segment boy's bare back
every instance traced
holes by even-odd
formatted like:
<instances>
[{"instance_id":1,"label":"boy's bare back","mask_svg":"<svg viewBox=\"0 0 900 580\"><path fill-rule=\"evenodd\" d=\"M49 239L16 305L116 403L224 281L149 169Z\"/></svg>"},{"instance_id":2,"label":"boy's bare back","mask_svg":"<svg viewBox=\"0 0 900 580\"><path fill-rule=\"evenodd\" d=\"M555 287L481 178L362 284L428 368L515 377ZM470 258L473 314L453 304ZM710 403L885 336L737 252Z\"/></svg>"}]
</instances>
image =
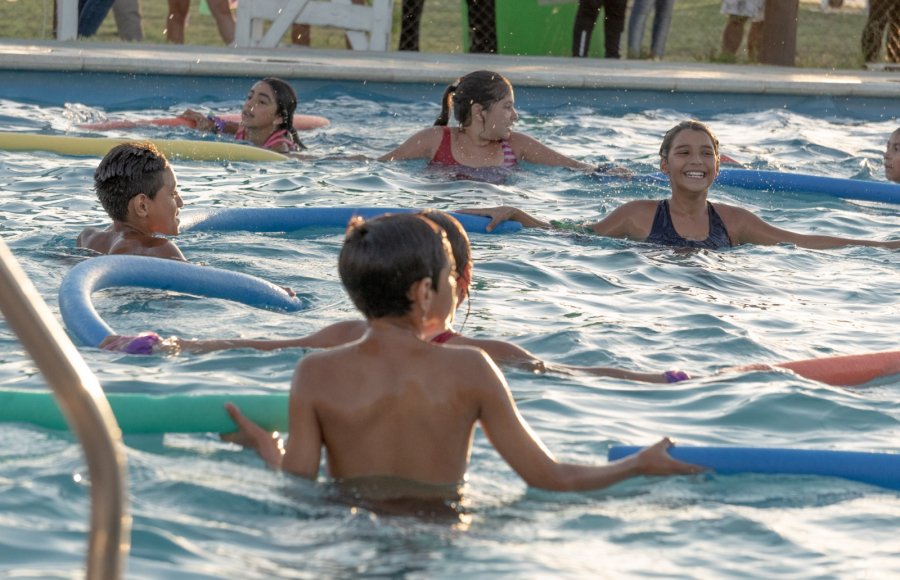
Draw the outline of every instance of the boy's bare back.
<instances>
[{"instance_id":1,"label":"boy's bare back","mask_svg":"<svg viewBox=\"0 0 900 580\"><path fill-rule=\"evenodd\" d=\"M184 260L184 256L174 243L163 237L149 236L128 227L116 227L122 224L116 223L104 229L94 228L87 228L80 233L76 242L77 247L91 250L103 254L125 254L140 255Z\"/></svg>"},{"instance_id":2,"label":"boy's bare back","mask_svg":"<svg viewBox=\"0 0 900 580\"><path fill-rule=\"evenodd\" d=\"M318 472L321 446L326 446L331 477L348 478L376 475L389 475L433 484L456 484L462 481L466 469L474 426L479 417L484 390L491 384L501 392L504 388L492 364L481 351L466 347L443 347L425 342L408 330L386 327L377 323L359 342L304 357L298 366L292 386L291 407L291 437L287 443L283 466L288 471L314 478Z\"/></svg>"}]
</instances>

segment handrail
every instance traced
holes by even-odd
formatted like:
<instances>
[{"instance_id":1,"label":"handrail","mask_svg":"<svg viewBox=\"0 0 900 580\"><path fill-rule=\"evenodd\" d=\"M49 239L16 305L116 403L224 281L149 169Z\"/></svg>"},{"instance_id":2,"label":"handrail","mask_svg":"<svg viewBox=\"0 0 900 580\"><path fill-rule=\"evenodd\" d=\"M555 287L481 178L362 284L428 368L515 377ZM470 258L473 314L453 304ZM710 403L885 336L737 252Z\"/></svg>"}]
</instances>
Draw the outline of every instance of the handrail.
<instances>
[{"instance_id":1,"label":"handrail","mask_svg":"<svg viewBox=\"0 0 900 580\"><path fill-rule=\"evenodd\" d=\"M56 396L57 402L82 445L88 468L91 487L91 526L87 554L87 580L118 580L122 575L130 544L131 518L126 497L127 468L121 432L97 380L86 364L4 242L0 239L0 311L20 341L32 357Z\"/></svg>"}]
</instances>

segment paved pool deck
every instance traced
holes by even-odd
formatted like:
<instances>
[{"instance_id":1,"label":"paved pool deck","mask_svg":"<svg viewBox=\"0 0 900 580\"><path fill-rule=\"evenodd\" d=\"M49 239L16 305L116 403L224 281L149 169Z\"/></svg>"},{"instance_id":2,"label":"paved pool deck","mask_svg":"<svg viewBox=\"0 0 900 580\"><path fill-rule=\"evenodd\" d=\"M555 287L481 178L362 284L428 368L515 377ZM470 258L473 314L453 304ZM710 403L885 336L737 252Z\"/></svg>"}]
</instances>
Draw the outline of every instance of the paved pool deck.
<instances>
[{"instance_id":1,"label":"paved pool deck","mask_svg":"<svg viewBox=\"0 0 900 580\"><path fill-rule=\"evenodd\" d=\"M332 79L398 83L427 83L446 84L471 71L481 69L496 70L508 78L514 86L644 90L680 92L801 95L848 97L900 98L900 73L859 70L832 70L714 64L473 54L452 54L397 52L363 52L298 48L259 49L119 43L36 41L7 40L0 40L0 70L91 72L247 77L275 76L293 79Z\"/></svg>"}]
</instances>

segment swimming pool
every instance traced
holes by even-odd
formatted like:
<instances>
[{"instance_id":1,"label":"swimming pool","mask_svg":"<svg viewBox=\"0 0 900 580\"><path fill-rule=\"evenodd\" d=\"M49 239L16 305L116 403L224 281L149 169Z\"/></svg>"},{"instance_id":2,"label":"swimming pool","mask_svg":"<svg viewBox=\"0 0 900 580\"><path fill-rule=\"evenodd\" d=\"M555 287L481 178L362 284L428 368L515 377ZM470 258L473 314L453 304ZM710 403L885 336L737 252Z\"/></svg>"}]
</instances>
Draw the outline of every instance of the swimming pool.
<instances>
[{"instance_id":1,"label":"swimming pool","mask_svg":"<svg viewBox=\"0 0 900 580\"><path fill-rule=\"evenodd\" d=\"M898 494L841 480L806 477L718 476L630 481L600 493L562 494L527 489L477 433L467 492L469 523L380 515L333 502L326 490L267 471L256 457L206 436L127 436L134 523L128 578L461 578L645 578L858 578L898 573ZM513 341L548 360L660 370L674 366L709 377L671 386L505 371L521 411L557 457L573 461L604 461L610 443L647 443L668 434L685 444L781 446L896 452L900 411L892 378L855 390L833 388L780 373L711 374L730 365L896 349L900 255L867 247L812 252L784 246L694 253L560 233L529 231L507 236L472 236L476 290L466 333ZM519 90L520 129L575 158L619 162L640 172L653 171L661 133L691 113L712 124L727 153L754 167L881 180L880 152L896 121L873 119L848 108L745 102L742 110L660 97L630 111L613 98L597 101ZM595 219L627 200L666 195L657 185L600 184L576 172L530 166L503 185L444 181L421 171L422 163L376 164L321 160L313 163L175 163L186 208L344 204L450 208L511 202L545 217ZM252 274L295 288L314 308L292 315L255 310L241 305L127 289L97 294L94 302L113 329L202 337L291 337L354 315L335 276L340 232L309 230L284 235L198 232L177 240L189 260ZM74 578L82 563L88 507L80 448L69 434L5 423L0 430L0 572L10 577ZM90 190L96 159L0 151L0 216L5 238L55 313L60 280L84 256L73 247L78 230L106 220ZM330 154L382 152L434 120L439 88L403 87L393 93L358 83L298 83L303 112L328 116L333 125L303 137L312 150ZM239 351L165 359L121 356L84 348L81 352L108 392L283 392L302 349L263 353ZM811 196L717 189L711 198L746 206L774 224L801 231L886 239L897 235L900 207ZM231 86L235 92L208 103L223 110L236 108L247 81L225 80L191 90L161 85L143 101L112 91L103 111L134 117L167 116ZM0 116L10 130L55 133L72 129L67 115L87 115L92 111L62 107L54 96L0 100ZM34 366L5 326L0 326L0 379L6 387L41 388ZM187 133L146 130L131 135L160 138Z\"/></svg>"}]
</instances>

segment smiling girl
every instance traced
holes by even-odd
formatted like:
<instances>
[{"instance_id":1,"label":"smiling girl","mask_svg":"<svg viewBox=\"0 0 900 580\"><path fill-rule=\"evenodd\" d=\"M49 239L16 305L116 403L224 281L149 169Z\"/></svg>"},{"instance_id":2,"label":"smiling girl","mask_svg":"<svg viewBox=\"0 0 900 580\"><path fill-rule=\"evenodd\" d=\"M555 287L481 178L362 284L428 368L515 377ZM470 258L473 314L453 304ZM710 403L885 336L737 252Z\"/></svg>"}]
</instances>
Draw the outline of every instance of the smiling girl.
<instances>
[{"instance_id":1,"label":"smiling girl","mask_svg":"<svg viewBox=\"0 0 900 580\"><path fill-rule=\"evenodd\" d=\"M277 78L269 77L258 82L251 88L242 107L240 123L229 122L214 116L205 116L198 112L188 109L180 116L195 122L197 130L233 134L236 140L246 141L260 147L282 153L288 153L305 149L294 127L294 114L297 104L296 92L290 85Z\"/></svg>"},{"instance_id":2,"label":"smiling girl","mask_svg":"<svg viewBox=\"0 0 900 580\"><path fill-rule=\"evenodd\" d=\"M432 127L419 132L390 152L380 157L378 161L392 161L414 159L428 159L433 165L451 169L458 177L469 178L479 169L490 168L514 169L520 161L544 165L568 167L593 172L597 167L562 155L528 136L511 130L518 116L514 106L514 94L511 84L499 74L491 71L477 71L461 77L443 92L441 114ZM448 128L451 110L459 126ZM632 174L629 170L617 169L614 173Z\"/></svg>"},{"instance_id":3,"label":"smiling girl","mask_svg":"<svg viewBox=\"0 0 900 580\"><path fill-rule=\"evenodd\" d=\"M708 201L709 189L719 172L719 142L709 127L697 121L684 121L667 132L660 148L660 171L669 176L672 197L662 200L638 200L625 203L598 222L584 226L585 231L608 237L624 238L670 246L715 249L746 244L768 245L790 243L800 247L818 249L839 247L848 245L879 246L894 249L900 247L900 240L886 242L796 233L770 225L748 210L718 202L714 204ZM492 217L488 231L504 220L518 221L526 227L573 227L569 224L544 222L514 207L504 207L464 210L458 212Z\"/></svg>"}]
</instances>

